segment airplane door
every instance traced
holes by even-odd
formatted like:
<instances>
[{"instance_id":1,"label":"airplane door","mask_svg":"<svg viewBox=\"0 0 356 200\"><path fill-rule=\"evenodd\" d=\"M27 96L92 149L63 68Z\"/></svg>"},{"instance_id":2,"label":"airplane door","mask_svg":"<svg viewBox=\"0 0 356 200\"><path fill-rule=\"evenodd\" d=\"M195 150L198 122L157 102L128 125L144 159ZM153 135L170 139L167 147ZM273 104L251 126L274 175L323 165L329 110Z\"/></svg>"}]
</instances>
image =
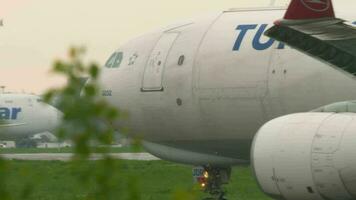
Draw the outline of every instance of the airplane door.
<instances>
[{"instance_id":1,"label":"airplane door","mask_svg":"<svg viewBox=\"0 0 356 200\"><path fill-rule=\"evenodd\" d=\"M141 90L144 92L163 91L164 89L162 82L164 69L165 69L166 61L172 46L179 34L179 33L172 32L170 33L164 33L157 43L150 56L146 65L143 77Z\"/></svg>"}]
</instances>

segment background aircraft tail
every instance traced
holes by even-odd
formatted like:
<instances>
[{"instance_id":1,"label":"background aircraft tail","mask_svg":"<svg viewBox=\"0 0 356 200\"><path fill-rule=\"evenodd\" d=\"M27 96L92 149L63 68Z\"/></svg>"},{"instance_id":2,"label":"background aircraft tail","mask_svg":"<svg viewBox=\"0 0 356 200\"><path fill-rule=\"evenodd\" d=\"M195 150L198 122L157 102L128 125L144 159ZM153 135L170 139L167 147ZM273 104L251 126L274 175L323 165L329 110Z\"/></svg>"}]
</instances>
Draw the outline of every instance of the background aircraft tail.
<instances>
[{"instance_id":1,"label":"background aircraft tail","mask_svg":"<svg viewBox=\"0 0 356 200\"><path fill-rule=\"evenodd\" d=\"M333 5L331 0L292 0L284 17L284 19L289 20L306 20L310 19L329 18L334 18L335 16Z\"/></svg>"}]
</instances>

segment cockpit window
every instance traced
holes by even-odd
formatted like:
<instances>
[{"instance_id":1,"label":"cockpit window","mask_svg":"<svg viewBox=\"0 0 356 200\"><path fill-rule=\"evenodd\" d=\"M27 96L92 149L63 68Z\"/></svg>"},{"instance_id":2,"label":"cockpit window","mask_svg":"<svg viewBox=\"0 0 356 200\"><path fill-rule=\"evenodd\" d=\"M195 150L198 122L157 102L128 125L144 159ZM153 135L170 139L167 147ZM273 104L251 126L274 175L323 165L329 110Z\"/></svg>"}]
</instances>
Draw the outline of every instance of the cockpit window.
<instances>
[{"instance_id":1,"label":"cockpit window","mask_svg":"<svg viewBox=\"0 0 356 200\"><path fill-rule=\"evenodd\" d=\"M116 54L116 52L112 54L108 60L105 65L106 67L111 68L112 67L114 62L115 62Z\"/></svg>"},{"instance_id":2,"label":"cockpit window","mask_svg":"<svg viewBox=\"0 0 356 200\"><path fill-rule=\"evenodd\" d=\"M123 59L123 53L121 52L116 52L112 54L108 60L105 65L105 67L110 68L116 68L120 67L121 63Z\"/></svg>"},{"instance_id":3,"label":"cockpit window","mask_svg":"<svg viewBox=\"0 0 356 200\"><path fill-rule=\"evenodd\" d=\"M115 63L114 61L113 68L118 68L120 65L123 59L123 53L122 52L118 52L116 56Z\"/></svg>"}]
</instances>

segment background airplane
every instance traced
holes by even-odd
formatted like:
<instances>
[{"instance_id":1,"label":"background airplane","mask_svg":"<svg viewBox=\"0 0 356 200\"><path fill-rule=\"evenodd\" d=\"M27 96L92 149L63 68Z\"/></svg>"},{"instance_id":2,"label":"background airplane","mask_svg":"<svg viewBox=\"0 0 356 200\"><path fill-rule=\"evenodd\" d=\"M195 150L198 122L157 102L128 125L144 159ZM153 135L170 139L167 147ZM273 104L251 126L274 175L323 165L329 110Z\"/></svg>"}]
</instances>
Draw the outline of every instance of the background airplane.
<instances>
[{"instance_id":1,"label":"background airplane","mask_svg":"<svg viewBox=\"0 0 356 200\"><path fill-rule=\"evenodd\" d=\"M26 94L4 93L0 93L0 140L15 140L20 139L24 137L29 137L35 134L43 132L50 131L54 130L60 123L61 113L54 107L43 102L40 97L34 95Z\"/></svg>"}]
</instances>

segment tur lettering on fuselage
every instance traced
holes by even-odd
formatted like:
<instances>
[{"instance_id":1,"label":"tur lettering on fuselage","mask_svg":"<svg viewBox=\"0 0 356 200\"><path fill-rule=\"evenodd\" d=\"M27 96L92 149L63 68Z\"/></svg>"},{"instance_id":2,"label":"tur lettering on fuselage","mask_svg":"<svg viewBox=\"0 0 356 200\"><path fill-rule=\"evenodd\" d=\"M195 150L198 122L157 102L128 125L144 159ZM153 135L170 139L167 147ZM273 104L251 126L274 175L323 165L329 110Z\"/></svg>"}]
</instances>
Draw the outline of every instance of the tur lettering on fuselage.
<instances>
[{"instance_id":1,"label":"tur lettering on fuselage","mask_svg":"<svg viewBox=\"0 0 356 200\"><path fill-rule=\"evenodd\" d=\"M254 31L255 34L252 40L252 44L251 44L254 49L260 51L265 50L269 48L274 44L275 40L270 38L264 37L264 33L266 30L268 26L268 24L260 24L262 25L256 24L241 24L243 25L238 25L236 29L239 33L233 48L233 51L238 51L240 50L242 45L245 41L246 36L250 31ZM280 42L277 48L278 49L284 49L285 47L284 43ZM267 41L262 41L262 39L266 40Z\"/></svg>"},{"instance_id":2,"label":"tur lettering on fuselage","mask_svg":"<svg viewBox=\"0 0 356 200\"><path fill-rule=\"evenodd\" d=\"M18 118L19 114L22 110L21 108L12 108L0 107L0 120L16 120Z\"/></svg>"}]
</instances>

